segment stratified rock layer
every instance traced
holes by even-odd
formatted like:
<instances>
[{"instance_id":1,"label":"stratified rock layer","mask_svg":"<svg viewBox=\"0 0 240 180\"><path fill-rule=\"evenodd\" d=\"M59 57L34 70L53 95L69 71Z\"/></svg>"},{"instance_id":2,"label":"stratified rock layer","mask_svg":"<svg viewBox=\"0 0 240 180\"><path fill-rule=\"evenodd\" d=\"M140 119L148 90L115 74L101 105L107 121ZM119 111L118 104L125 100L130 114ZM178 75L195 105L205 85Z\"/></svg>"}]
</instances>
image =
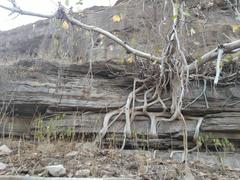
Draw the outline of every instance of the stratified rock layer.
<instances>
[{"instance_id":1,"label":"stratified rock layer","mask_svg":"<svg viewBox=\"0 0 240 180\"><path fill-rule=\"evenodd\" d=\"M125 63L129 56L123 49L105 37L94 33L88 32L70 25L68 29L62 28L62 22L52 19L39 22L12 30L0 33L0 50L1 60L0 78L1 110L2 115L0 127L0 133L4 134L32 136L40 127L36 120L41 120L44 125L49 126L54 123L54 128L58 133L67 129L74 130L74 134L97 134L102 127L104 114L109 111L123 106L132 87L132 80L131 73L125 73L133 66ZM75 16L85 23L98 26L113 33L123 39L132 46L144 51L157 55L161 53L171 22L170 15L165 22L163 14L172 10L170 3L163 10L163 1L158 0L154 3L150 1L132 1L128 3L124 1L111 8L107 7L92 7ZM209 82L206 89L208 108L204 97L200 97L197 101L182 111L186 117L188 127L189 143L190 148L194 146L193 137L198 128L196 129L199 120L203 119L199 129L201 133L210 133L217 137L225 137L238 144L240 128L239 120L240 116L240 93L238 85L220 86L214 89ZM237 32L233 33L231 25L236 23L235 17L229 9L224 9L219 3L206 6L198 6L196 2L187 2L187 10L190 16L191 23L186 23L186 32L183 44L188 52L188 58L190 62L217 45L217 41L223 43L238 36ZM144 116L137 116L133 123L132 129L136 136L136 140L130 139L126 142L128 146L149 144L147 145L161 149L166 149L172 147L182 148L182 140L183 126L180 121L166 122L161 121L162 117L158 117L157 137L149 137L147 141L138 137L143 136L149 136L150 120ZM203 90L203 82L190 82L189 88L184 97L184 106L193 101ZM120 118L109 130L109 134L117 134L114 140L121 144L124 124L124 118ZM111 18L117 14L122 18L119 23L115 23ZM163 110L157 106L152 106L147 110L155 112ZM92 63L93 80L91 79L89 71L90 59ZM111 142L113 136L109 135L105 138ZM170 117L167 113L163 118ZM204 15L208 15L207 22ZM90 43L93 37L94 44Z\"/></svg>"}]
</instances>

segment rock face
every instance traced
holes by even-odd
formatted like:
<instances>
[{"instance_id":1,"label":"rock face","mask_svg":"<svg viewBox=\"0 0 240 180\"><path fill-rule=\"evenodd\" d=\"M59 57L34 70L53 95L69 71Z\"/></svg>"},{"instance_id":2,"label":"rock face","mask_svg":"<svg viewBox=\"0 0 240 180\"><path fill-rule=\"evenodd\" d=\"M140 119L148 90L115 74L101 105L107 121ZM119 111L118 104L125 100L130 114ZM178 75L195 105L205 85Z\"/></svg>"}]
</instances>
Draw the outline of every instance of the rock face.
<instances>
[{"instance_id":1,"label":"rock face","mask_svg":"<svg viewBox=\"0 0 240 180\"><path fill-rule=\"evenodd\" d=\"M123 49L108 39L100 35L82 30L71 25L67 30L62 28L62 22L52 19L39 22L12 30L0 33L0 75L1 113L3 117L0 126L0 132L4 135L17 135L45 137L45 127L51 127L54 133L66 132L65 136L88 133L95 134L102 128L105 112L121 107L125 102L132 87L132 75L134 68L126 62L130 55ZM76 17L85 23L98 26L113 33L136 48L157 55L161 53L164 46L165 38L171 25L171 18L163 22L165 12L171 11L171 5L167 4L165 8L162 0L156 1L120 1L113 7L95 7L85 10ZM240 129L240 102L239 85L218 86L215 90L208 84L206 91L207 105L204 97L200 97L197 101L183 110L188 125L189 147L195 146L193 139L198 123L200 132L204 134L211 132L214 136L227 138L237 143L240 138L237 133ZM217 4L202 3L200 8L197 1L188 1L186 5L192 22L186 25L186 32L183 44L188 52L188 60L192 61L192 57L196 58L216 46L219 42L224 43L239 36L239 32L233 32L231 25L237 23L233 14L228 8L224 10ZM155 148L164 149L173 147L182 148L182 135L183 125L180 121L166 122L160 120L171 116L167 113L158 119L157 136L151 138L147 141L140 138L126 140L126 146L148 145ZM151 124L149 119L144 116L137 116L133 123L133 130L139 136L148 136ZM196 99L204 88L203 82L193 82L189 83L189 90L185 93L184 106ZM114 136L114 142L122 144L123 118L113 124L109 130L110 135L105 138L110 143L113 139L111 135L115 133L120 136ZM121 16L121 20L118 24L112 21L112 17L117 14ZM148 110L154 112L163 110L157 106L153 106ZM89 72L90 60L92 64L91 72ZM207 22L204 16L208 15Z\"/></svg>"}]
</instances>

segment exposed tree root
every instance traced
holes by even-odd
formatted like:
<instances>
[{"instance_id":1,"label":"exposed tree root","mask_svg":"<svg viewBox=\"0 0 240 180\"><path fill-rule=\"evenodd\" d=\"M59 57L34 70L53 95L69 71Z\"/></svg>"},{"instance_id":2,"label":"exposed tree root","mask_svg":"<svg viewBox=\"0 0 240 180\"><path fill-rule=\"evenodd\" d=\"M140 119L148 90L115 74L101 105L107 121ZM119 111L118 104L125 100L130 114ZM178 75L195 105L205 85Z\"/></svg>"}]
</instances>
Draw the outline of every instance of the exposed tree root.
<instances>
[{"instance_id":1,"label":"exposed tree root","mask_svg":"<svg viewBox=\"0 0 240 180\"><path fill-rule=\"evenodd\" d=\"M150 122L150 126L149 135L157 137L157 122L156 117L161 116L167 109L163 99L165 94L167 90L167 86L170 86L171 98L172 101L170 111L172 115L169 119L160 119L166 121L173 121L177 119L182 121L184 129L183 131L184 153L184 161L187 162L187 154L188 150L187 143L187 127L185 119L181 112L182 108L182 101L185 91L185 87L188 83L188 69L184 68L189 65L187 65L186 59L181 47L177 29L179 21L178 20L178 13L184 11L179 9L179 3L172 1L173 11L173 16L176 17L173 21L172 30L168 37L169 42L166 47L161 61L161 65L158 65L157 71L154 76L139 80L135 79L133 85L133 91L129 94L125 105L118 110L111 112L106 114L102 130L100 132L100 139L106 135L107 130L112 123L109 123L110 119L113 118L112 122L119 118L123 113L125 116L125 126L123 131L124 137L122 148L124 148L127 137L131 137L131 124L134 119L136 115L143 115L149 117ZM163 112L148 112L148 108L153 105L158 105L159 103ZM134 106L138 103L143 105ZM156 66L153 63L149 65ZM142 96L139 92L143 92ZM183 8L182 3L180 8Z\"/></svg>"},{"instance_id":2,"label":"exposed tree root","mask_svg":"<svg viewBox=\"0 0 240 180\"><path fill-rule=\"evenodd\" d=\"M191 152L195 152L194 151L199 149L202 145L202 144L198 142L199 135L200 131L200 129L203 119L202 117L201 117L197 119L197 124L195 129L195 133L194 134L193 139L196 144L197 145L193 148L187 151L187 153ZM184 153L186 152L182 151L172 151L170 155L170 158L173 158L174 154L179 153L183 153L182 158L183 161L184 159Z\"/></svg>"}]
</instances>

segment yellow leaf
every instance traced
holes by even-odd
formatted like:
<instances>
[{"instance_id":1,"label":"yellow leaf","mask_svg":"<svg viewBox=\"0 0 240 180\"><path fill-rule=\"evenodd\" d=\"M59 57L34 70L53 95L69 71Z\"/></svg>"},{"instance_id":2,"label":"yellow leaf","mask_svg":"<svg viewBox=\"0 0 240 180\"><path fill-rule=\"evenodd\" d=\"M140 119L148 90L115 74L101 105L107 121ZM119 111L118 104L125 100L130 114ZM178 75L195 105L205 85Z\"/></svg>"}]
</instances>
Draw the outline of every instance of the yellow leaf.
<instances>
[{"instance_id":1,"label":"yellow leaf","mask_svg":"<svg viewBox=\"0 0 240 180\"><path fill-rule=\"evenodd\" d=\"M69 25L67 21L64 21L62 25L62 28L65 29L69 29Z\"/></svg>"},{"instance_id":2,"label":"yellow leaf","mask_svg":"<svg viewBox=\"0 0 240 180\"><path fill-rule=\"evenodd\" d=\"M133 56L130 56L127 60L128 65L129 64L132 64L133 62Z\"/></svg>"},{"instance_id":3,"label":"yellow leaf","mask_svg":"<svg viewBox=\"0 0 240 180\"><path fill-rule=\"evenodd\" d=\"M112 18L115 23L119 23L121 21L121 17L118 15L114 15Z\"/></svg>"},{"instance_id":4,"label":"yellow leaf","mask_svg":"<svg viewBox=\"0 0 240 180\"><path fill-rule=\"evenodd\" d=\"M173 16L172 15L172 20L175 21L177 19L177 15Z\"/></svg>"},{"instance_id":5,"label":"yellow leaf","mask_svg":"<svg viewBox=\"0 0 240 180\"><path fill-rule=\"evenodd\" d=\"M240 30L240 24L233 24L234 25L231 25L233 33L234 32L236 32Z\"/></svg>"},{"instance_id":6,"label":"yellow leaf","mask_svg":"<svg viewBox=\"0 0 240 180\"><path fill-rule=\"evenodd\" d=\"M163 50L159 47L155 47L154 51L156 52L154 53L161 53L162 51Z\"/></svg>"}]
</instances>

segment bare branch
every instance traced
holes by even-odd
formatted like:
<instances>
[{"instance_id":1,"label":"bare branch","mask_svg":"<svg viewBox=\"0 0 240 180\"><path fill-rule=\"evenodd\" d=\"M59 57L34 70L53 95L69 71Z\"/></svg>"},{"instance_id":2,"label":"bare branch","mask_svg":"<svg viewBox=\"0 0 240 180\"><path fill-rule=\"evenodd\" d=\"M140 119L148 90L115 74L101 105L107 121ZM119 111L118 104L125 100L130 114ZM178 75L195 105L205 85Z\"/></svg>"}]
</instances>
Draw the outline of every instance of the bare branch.
<instances>
[{"instance_id":1,"label":"bare branch","mask_svg":"<svg viewBox=\"0 0 240 180\"><path fill-rule=\"evenodd\" d=\"M104 35L117 43L121 46L125 48L128 51L137 56L148 59L152 61L160 61L160 58L152 55L133 48L116 36L109 32L100 28L95 26L87 25L76 19L72 17L67 14L66 15L67 20L73 24L77 25L86 30L91 30L99 33Z\"/></svg>"},{"instance_id":2,"label":"bare branch","mask_svg":"<svg viewBox=\"0 0 240 180\"><path fill-rule=\"evenodd\" d=\"M216 48L207 53L203 55L200 59L201 60L196 60L192 63L189 66L188 64L189 70L190 72L194 71L196 67L200 67L201 66L207 62L213 60L215 60L217 58L218 54L218 48ZM240 40L237 40L230 43L222 44L223 48L225 54L228 53L233 53L240 48Z\"/></svg>"},{"instance_id":3,"label":"bare branch","mask_svg":"<svg viewBox=\"0 0 240 180\"><path fill-rule=\"evenodd\" d=\"M124 48L129 52L137 56L148 59L153 62L155 62L160 63L161 59L162 58L153 55L149 53L146 53L142 51L136 49L130 46L119 38L111 33L98 27L85 24L73 17L64 12L64 16L67 20L73 24L78 26L86 30L97 32L104 35L114 41L118 44ZM218 55L217 48L216 48L201 57L200 60L197 60L190 64L185 68L185 72L189 68L189 72L193 72L196 68L201 66L207 62L216 59ZM54 15L46 15L32 12L23 10L18 7L14 6L12 7L8 7L1 5L0 4L0 8L2 8L6 10L8 10L14 13L18 13L22 15L26 15L44 18L50 18L57 17L58 13L59 12L52 14ZM236 41L229 43L223 44L224 49L224 53L230 53L234 50L240 48L240 40L236 40ZM60 7L58 11L60 10L63 11L62 7Z\"/></svg>"},{"instance_id":4,"label":"bare branch","mask_svg":"<svg viewBox=\"0 0 240 180\"><path fill-rule=\"evenodd\" d=\"M11 7L5 7L7 6L0 5L0 8L2 8L6 10L8 10L14 13L18 13L22 15L34 16L36 17L47 18L51 18L55 17L55 13L54 15L47 15L36 13L23 10L22 10L19 8L15 6L10 8Z\"/></svg>"},{"instance_id":5,"label":"bare branch","mask_svg":"<svg viewBox=\"0 0 240 180\"><path fill-rule=\"evenodd\" d=\"M78 26L86 30L93 31L104 35L118 44L124 48L129 52L137 56L151 60L153 62L158 62L162 59L153 55L136 49L130 46L119 38L111 33L98 27L85 24L73 17L67 14L64 10L60 4L60 6L57 13L56 13L52 15L45 15L31 12L23 10L19 8L14 7L10 8L2 5L0 5L0 9L1 8L24 15L34 16L38 17L47 18L51 18L55 17L59 18L58 15L60 14L62 15L61 18L64 18L73 24Z\"/></svg>"}]
</instances>

